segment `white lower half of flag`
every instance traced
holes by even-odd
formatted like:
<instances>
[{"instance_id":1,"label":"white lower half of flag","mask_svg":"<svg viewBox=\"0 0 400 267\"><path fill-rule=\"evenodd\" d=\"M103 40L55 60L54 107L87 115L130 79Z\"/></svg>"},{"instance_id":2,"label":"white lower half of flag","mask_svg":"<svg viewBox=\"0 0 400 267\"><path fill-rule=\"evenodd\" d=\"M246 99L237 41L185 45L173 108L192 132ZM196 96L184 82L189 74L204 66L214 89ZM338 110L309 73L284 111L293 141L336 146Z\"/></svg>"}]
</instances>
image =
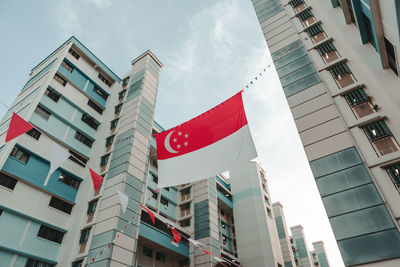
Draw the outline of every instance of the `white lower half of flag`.
<instances>
[{"instance_id":1,"label":"white lower half of flag","mask_svg":"<svg viewBox=\"0 0 400 267\"><path fill-rule=\"evenodd\" d=\"M240 129L228 136L212 144L192 152L183 155L162 160L158 160L158 170L159 176L158 187L161 188L193 182L214 176L230 169L240 162L248 161L256 157L257 155L248 125L246 124Z\"/></svg>"}]
</instances>

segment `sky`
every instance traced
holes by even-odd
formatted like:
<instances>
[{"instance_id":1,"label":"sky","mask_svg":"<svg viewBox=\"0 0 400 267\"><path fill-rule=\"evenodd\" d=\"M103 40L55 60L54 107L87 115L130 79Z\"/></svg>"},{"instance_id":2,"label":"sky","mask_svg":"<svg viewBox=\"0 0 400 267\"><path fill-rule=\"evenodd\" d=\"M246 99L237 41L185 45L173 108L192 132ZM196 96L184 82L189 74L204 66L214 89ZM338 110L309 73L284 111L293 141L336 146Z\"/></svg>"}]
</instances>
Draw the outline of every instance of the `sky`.
<instances>
[{"instance_id":1,"label":"sky","mask_svg":"<svg viewBox=\"0 0 400 267\"><path fill-rule=\"evenodd\" d=\"M272 200L282 202L288 226L303 225L309 250L313 249L311 242L324 241L330 263L335 267L344 266L297 131L255 13L250 0L168 0L156 1L122 0L114 1L106 0L36 1L0 1L0 80L0 100L9 107L27 80L31 69L72 35L76 37L120 77L129 71L131 61L149 48L163 64L159 82L155 120L165 128L170 128L196 116L218 104L242 89L262 71L263 75L244 94L244 103L249 124L258 154L257 160L266 172ZM0 117L8 110L0 102Z\"/></svg>"}]
</instances>

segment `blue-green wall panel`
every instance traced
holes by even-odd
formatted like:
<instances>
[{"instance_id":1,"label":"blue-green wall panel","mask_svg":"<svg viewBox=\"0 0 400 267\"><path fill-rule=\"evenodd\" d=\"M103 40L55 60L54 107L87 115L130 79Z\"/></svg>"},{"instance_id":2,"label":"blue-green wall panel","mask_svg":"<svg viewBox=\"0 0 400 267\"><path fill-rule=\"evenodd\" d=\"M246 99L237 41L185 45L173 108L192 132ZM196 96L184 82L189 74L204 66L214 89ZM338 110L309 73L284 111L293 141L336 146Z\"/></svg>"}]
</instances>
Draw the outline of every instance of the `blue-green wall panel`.
<instances>
[{"instance_id":1,"label":"blue-green wall panel","mask_svg":"<svg viewBox=\"0 0 400 267\"><path fill-rule=\"evenodd\" d=\"M0 250L0 263L4 266L9 266L11 262L13 257L14 257L14 254L6 251Z\"/></svg>"},{"instance_id":2,"label":"blue-green wall panel","mask_svg":"<svg viewBox=\"0 0 400 267\"><path fill-rule=\"evenodd\" d=\"M295 241L296 247L298 251L298 253L300 258L304 258L308 257L308 251L307 251L305 243L303 238L299 238L295 239Z\"/></svg>"},{"instance_id":3,"label":"blue-green wall panel","mask_svg":"<svg viewBox=\"0 0 400 267\"><path fill-rule=\"evenodd\" d=\"M276 216L275 219L275 221L278 233L279 239L286 238L286 237L283 221L281 216Z\"/></svg>"},{"instance_id":4,"label":"blue-green wall panel","mask_svg":"<svg viewBox=\"0 0 400 267\"><path fill-rule=\"evenodd\" d=\"M330 265L329 264L326 256L325 253L318 253L317 255L319 266L320 267L330 267Z\"/></svg>"},{"instance_id":5,"label":"blue-green wall panel","mask_svg":"<svg viewBox=\"0 0 400 267\"><path fill-rule=\"evenodd\" d=\"M210 235L209 220L209 207L208 200L205 200L194 204L194 213L195 219L194 217L195 225L195 237L194 237L196 240L199 239L206 237Z\"/></svg>"},{"instance_id":6,"label":"blue-green wall panel","mask_svg":"<svg viewBox=\"0 0 400 267\"><path fill-rule=\"evenodd\" d=\"M217 193L218 198L223 201L226 205L233 209L233 205L232 200L225 196L225 194L218 190Z\"/></svg>"},{"instance_id":7,"label":"blue-green wall panel","mask_svg":"<svg viewBox=\"0 0 400 267\"><path fill-rule=\"evenodd\" d=\"M291 260L290 262L284 262L284 267L293 267Z\"/></svg>"}]
</instances>

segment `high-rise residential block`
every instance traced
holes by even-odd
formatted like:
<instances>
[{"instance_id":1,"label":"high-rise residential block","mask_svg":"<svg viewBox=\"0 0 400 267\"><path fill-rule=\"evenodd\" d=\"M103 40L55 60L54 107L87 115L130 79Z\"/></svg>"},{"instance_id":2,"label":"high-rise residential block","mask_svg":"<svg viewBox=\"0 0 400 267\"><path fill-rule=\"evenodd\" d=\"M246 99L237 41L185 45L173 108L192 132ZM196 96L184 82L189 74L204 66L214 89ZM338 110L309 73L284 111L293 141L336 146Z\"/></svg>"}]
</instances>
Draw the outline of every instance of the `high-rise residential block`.
<instances>
[{"instance_id":1,"label":"high-rise residential block","mask_svg":"<svg viewBox=\"0 0 400 267\"><path fill-rule=\"evenodd\" d=\"M330 265L326 254L325 247L323 241L312 242L314 250L312 251L310 251L310 256L314 267L330 267Z\"/></svg>"},{"instance_id":2,"label":"high-rise residential block","mask_svg":"<svg viewBox=\"0 0 400 267\"><path fill-rule=\"evenodd\" d=\"M400 1L358 0L252 0L256 13L299 133L341 253L346 266L362 265L371 266L400 266L400 234L399 230L400 214L400 153L399 149L400 131L400 106L397 102L400 98L400 83L398 70Z\"/></svg>"}]
</instances>

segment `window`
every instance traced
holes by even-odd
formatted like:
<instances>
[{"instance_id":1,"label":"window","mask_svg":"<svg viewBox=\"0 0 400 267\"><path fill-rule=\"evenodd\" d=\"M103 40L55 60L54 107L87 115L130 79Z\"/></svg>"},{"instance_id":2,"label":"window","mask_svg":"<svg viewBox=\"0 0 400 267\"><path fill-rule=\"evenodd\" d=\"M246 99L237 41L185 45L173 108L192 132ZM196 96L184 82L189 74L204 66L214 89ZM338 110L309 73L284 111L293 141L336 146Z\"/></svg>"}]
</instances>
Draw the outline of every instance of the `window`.
<instances>
[{"instance_id":1,"label":"window","mask_svg":"<svg viewBox=\"0 0 400 267\"><path fill-rule=\"evenodd\" d=\"M393 183L396 187L398 189L400 189L400 163L398 163L393 165L392 165L385 168L391 179Z\"/></svg>"},{"instance_id":2,"label":"window","mask_svg":"<svg viewBox=\"0 0 400 267\"><path fill-rule=\"evenodd\" d=\"M80 184L80 181L76 179L70 175L62 171L61 171L59 176L59 180L64 183L76 189L78 189Z\"/></svg>"},{"instance_id":3,"label":"window","mask_svg":"<svg viewBox=\"0 0 400 267\"><path fill-rule=\"evenodd\" d=\"M49 206L59 210L68 214L72 214L71 213L73 206L73 205L66 202L62 200L55 197L52 197L50 201Z\"/></svg>"},{"instance_id":4,"label":"window","mask_svg":"<svg viewBox=\"0 0 400 267\"><path fill-rule=\"evenodd\" d=\"M127 78L123 79L122 85L123 87L128 85L128 84L130 77L125 77Z\"/></svg>"},{"instance_id":5,"label":"window","mask_svg":"<svg viewBox=\"0 0 400 267\"><path fill-rule=\"evenodd\" d=\"M37 236L57 243L61 244L64 234L63 232L53 229L44 225L41 225Z\"/></svg>"},{"instance_id":6,"label":"window","mask_svg":"<svg viewBox=\"0 0 400 267\"><path fill-rule=\"evenodd\" d=\"M75 261L72 263L72 267L82 267L83 265L83 260L77 260L79 261Z\"/></svg>"},{"instance_id":7,"label":"window","mask_svg":"<svg viewBox=\"0 0 400 267\"><path fill-rule=\"evenodd\" d=\"M365 24L365 28L367 35L368 41L375 49L376 47L374 39L373 34L373 33L371 25L371 22L367 16L363 13L362 12L362 17Z\"/></svg>"},{"instance_id":8,"label":"window","mask_svg":"<svg viewBox=\"0 0 400 267\"><path fill-rule=\"evenodd\" d=\"M71 73L73 72L74 68L72 65L64 60L61 65Z\"/></svg>"},{"instance_id":9,"label":"window","mask_svg":"<svg viewBox=\"0 0 400 267\"><path fill-rule=\"evenodd\" d=\"M226 224L223 222L221 222L221 226L224 230L226 228Z\"/></svg>"},{"instance_id":10,"label":"window","mask_svg":"<svg viewBox=\"0 0 400 267\"><path fill-rule=\"evenodd\" d=\"M112 121L111 122L110 129L112 130L116 128L118 123L118 120L120 119L116 119Z\"/></svg>"},{"instance_id":11,"label":"window","mask_svg":"<svg viewBox=\"0 0 400 267\"><path fill-rule=\"evenodd\" d=\"M46 120L50 120L49 119L51 115L51 113L43 108L39 106L37 106L34 112Z\"/></svg>"},{"instance_id":12,"label":"window","mask_svg":"<svg viewBox=\"0 0 400 267\"><path fill-rule=\"evenodd\" d=\"M119 100L123 99L126 94L126 91L128 90L122 90L124 91L120 91L119 94Z\"/></svg>"},{"instance_id":13,"label":"window","mask_svg":"<svg viewBox=\"0 0 400 267\"><path fill-rule=\"evenodd\" d=\"M165 263L166 259L166 258L165 254L164 254L160 252L156 252L156 260L161 262Z\"/></svg>"},{"instance_id":14,"label":"window","mask_svg":"<svg viewBox=\"0 0 400 267\"><path fill-rule=\"evenodd\" d=\"M54 90L49 88L45 91L45 95L51 99L55 102L59 102L58 101L60 97L60 94L59 94Z\"/></svg>"},{"instance_id":15,"label":"window","mask_svg":"<svg viewBox=\"0 0 400 267\"><path fill-rule=\"evenodd\" d=\"M39 140L40 136L41 136L41 132L40 132L34 128L33 128L27 132L25 133L27 134L33 138L37 140Z\"/></svg>"},{"instance_id":16,"label":"window","mask_svg":"<svg viewBox=\"0 0 400 267\"><path fill-rule=\"evenodd\" d=\"M190 211L191 203L187 203L180 206L181 211L181 215L182 217L190 214Z\"/></svg>"},{"instance_id":17,"label":"window","mask_svg":"<svg viewBox=\"0 0 400 267\"><path fill-rule=\"evenodd\" d=\"M369 140L371 141L374 147L379 153L381 155L385 155L399 150L395 143L391 132L384 121L382 120L381 120L379 121L374 122L362 127Z\"/></svg>"},{"instance_id":18,"label":"window","mask_svg":"<svg viewBox=\"0 0 400 267\"><path fill-rule=\"evenodd\" d=\"M89 99L87 104L100 114L102 114L104 110L98 105L96 103Z\"/></svg>"},{"instance_id":19,"label":"window","mask_svg":"<svg viewBox=\"0 0 400 267\"><path fill-rule=\"evenodd\" d=\"M30 156L31 155L26 152L22 150L17 147L14 147L10 154L10 156L25 163L27 163L29 160Z\"/></svg>"},{"instance_id":20,"label":"window","mask_svg":"<svg viewBox=\"0 0 400 267\"><path fill-rule=\"evenodd\" d=\"M106 147L110 146L111 145L112 145L115 135L113 135L109 137L106 139Z\"/></svg>"},{"instance_id":21,"label":"window","mask_svg":"<svg viewBox=\"0 0 400 267\"><path fill-rule=\"evenodd\" d=\"M181 201L184 201L190 199L190 192L191 188L189 187L190 188L186 188L182 190L181 191Z\"/></svg>"},{"instance_id":22,"label":"window","mask_svg":"<svg viewBox=\"0 0 400 267\"><path fill-rule=\"evenodd\" d=\"M265 202L268 204L270 204L270 201L268 197L266 196L264 196Z\"/></svg>"},{"instance_id":23,"label":"window","mask_svg":"<svg viewBox=\"0 0 400 267\"><path fill-rule=\"evenodd\" d=\"M110 154L107 154L103 156L102 155L100 165L101 167L106 165L108 162Z\"/></svg>"},{"instance_id":24,"label":"window","mask_svg":"<svg viewBox=\"0 0 400 267\"><path fill-rule=\"evenodd\" d=\"M55 265L49 263L45 263L45 262L30 258L28 258L26 262L25 267L54 267Z\"/></svg>"},{"instance_id":25,"label":"window","mask_svg":"<svg viewBox=\"0 0 400 267\"><path fill-rule=\"evenodd\" d=\"M225 216L225 214L223 210L221 208L220 212L221 216Z\"/></svg>"},{"instance_id":26,"label":"window","mask_svg":"<svg viewBox=\"0 0 400 267\"><path fill-rule=\"evenodd\" d=\"M224 235L222 235L222 241L223 245L226 245L227 237Z\"/></svg>"},{"instance_id":27,"label":"window","mask_svg":"<svg viewBox=\"0 0 400 267\"><path fill-rule=\"evenodd\" d=\"M355 80L353 76L352 75L351 71L347 65L346 63L340 63L329 69L329 70L331 74L337 83L341 88L343 88L355 82Z\"/></svg>"},{"instance_id":28,"label":"window","mask_svg":"<svg viewBox=\"0 0 400 267\"><path fill-rule=\"evenodd\" d=\"M55 74L54 79L62 85L65 86L67 83L67 81L62 77L58 74Z\"/></svg>"},{"instance_id":29,"label":"window","mask_svg":"<svg viewBox=\"0 0 400 267\"><path fill-rule=\"evenodd\" d=\"M119 113L122 109L122 105L124 104L120 104L116 106L115 107L115 111L114 112L115 114Z\"/></svg>"},{"instance_id":30,"label":"window","mask_svg":"<svg viewBox=\"0 0 400 267\"><path fill-rule=\"evenodd\" d=\"M297 15L300 21L302 22L303 26L307 27L316 21L316 20L313 14L310 9L306 9L308 10L303 11Z\"/></svg>"},{"instance_id":31,"label":"window","mask_svg":"<svg viewBox=\"0 0 400 267\"><path fill-rule=\"evenodd\" d=\"M92 128L96 130L97 130L97 129L100 124L100 123L97 122L94 118L89 115L85 113L85 114L82 115L81 120L83 121Z\"/></svg>"},{"instance_id":32,"label":"window","mask_svg":"<svg viewBox=\"0 0 400 267\"><path fill-rule=\"evenodd\" d=\"M94 200L90 202L89 201L87 213L88 215L94 213L96 209L98 200Z\"/></svg>"},{"instance_id":33,"label":"window","mask_svg":"<svg viewBox=\"0 0 400 267\"><path fill-rule=\"evenodd\" d=\"M95 85L93 90L101 97L105 100L107 100L108 96L105 92L96 86Z\"/></svg>"},{"instance_id":34,"label":"window","mask_svg":"<svg viewBox=\"0 0 400 267\"><path fill-rule=\"evenodd\" d=\"M5 174L0 172L0 185L8 188L12 190L14 190L16 184L18 180L9 176Z\"/></svg>"},{"instance_id":35,"label":"window","mask_svg":"<svg viewBox=\"0 0 400 267\"><path fill-rule=\"evenodd\" d=\"M69 53L73 56L78 60L79 60L80 56L76 51L71 48L69 49Z\"/></svg>"},{"instance_id":36,"label":"window","mask_svg":"<svg viewBox=\"0 0 400 267\"><path fill-rule=\"evenodd\" d=\"M170 187L166 187L163 189L169 192L170 191Z\"/></svg>"},{"instance_id":37,"label":"window","mask_svg":"<svg viewBox=\"0 0 400 267\"><path fill-rule=\"evenodd\" d=\"M85 145L89 147L91 147L93 143L93 140L90 139L81 133L82 132L76 131L74 138L76 139Z\"/></svg>"},{"instance_id":38,"label":"window","mask_svg":"<svg viewBox=\"0 0 400 267\"><path fill-rule=\"evenodd\" d=\"M389 66L396 75L398 75L398 72L396 58L394 46L384 37L386 52L387 53Z\"/></svg>"},{"instance_id":39,"label":"window","mask_svg":"<svg viewBox=\"0 0 400 267\"><path fill-rule=\"evenodd\" d=\"M143 246L143 254L148 257L152 258L153 253L152 249L149 248L145 246Z\"/></svg>"},{"instance_id":40,"label":"window","mask_svg":"<svg viewBox=\"0 0 400 267\"><path fill-rule=\"evenodd\" d=\"M187 220L183 220L179 222L180 226L183 227L188 227L192 224L191 223L190 219L185 219Z\"/></svg>"},{"instance_id":41,"label":"window","mask_svg":"<svg viewBox=\"0 0 400 267\"><path fill-rule=\"evenodd\" d=\"M79 242L81 244L85 242L87 242L88 238L89 240L89 236L90 234L91 228L86 228L87 229L83 229L81 232L81 234Z\"/></svg>"},{"instance_id":42,"label":"window","mask_svg":"<svg viewBox=\"0 0 400 267\"><path fill-rule=\"evenodd\" d=\"M150 193L153 195L151 196L152 198L157 200L158 196L158 193L154 192L155 191L150 190Z\"/></svg>"},{"instance_id":43,"label":"window","mask_svg":"<svg viewBox=\"0 0 400 267\"><path fill-rule=\"evenodd\" d=\"M357 26L356 23L355 17L354 14L353 7L351 1L352 0L346 0L350 15L351 22Z\"/></svg>"},{"instance_id":44,"label":"window","mask_svg":"<svg viewBox=\"0 0 400 267\"><path fill-rule=\"evenodd\" d=\"M345 98L349 105L357 116L360 118L373 113L374 111L371 103L370 102L370 98L361 87L344 95Z\"/></svg>"},{"instance_id":45,"label":"window","mask_svg":"<svg viewBox=\"0 0 400 267\"><path fill-rule=\"evenodd\" d=\"M293 0L291 1L290 2L290 3L295 10L297 12L298 12L304 9L306 6L303 0Z\"/></svg>"},{"instance_id":46,"label":"window","mask_svg":"<svg viewBox=\"0 0 400 267\"><path fill-rule=\"evenodd\" d=\"M158 184L158 178L155 174L151 173L152 179L153 182L157 184Z\"/></svg>"},{"instance_id":47,"label":"window","mask_svg":"<svg viewBox=\"0 0 400 267\"><path fill-rule=\"evenodd\" d=\"M314 25L309 28L306 29L306 31L314 43L317 43L321 41L326 38L324 34L324 31L321 25L319 24L315 25Z\"/></svg>"},{"instance_id":48,"label":"window","mask_svg":"<svg viewBox=\"0 0 400 267\"><path fill-rule=\"evenodd\" d=\"M272 218L272 214L271 209L270 210L267 206L267 213L270 218Z\"/></svg>"},{"instance_id":49,"label":"window","mask_svg":"<svg viewBox=\"0 0 400 267\"><path fill-rule=\"evenodd\" d=\"M108 80L105 76L100 73L98 74L98 78L104 82L104 83L110 87L112 83L110 83L112 82Z\"/></svg>"},{"instance_id":50,"label":"window","mask_svg":"<svg viewBox=\"0 0 400 267\"><path fill-rule=\"evenodd\" d=\"M72 155L68 158L72 161L83 167L85 167L87 162L87 159L84 158L78 154L73 151L69 150L69 153Z\"/></svg>"},{"instance_id":51,"label":"window","mask_svg":"<svg viewBox=\"0 0 400 267\"><path fill-rule=\"evenodd\" d=\"M2 214L3 210L1 208L0 211L0 217Z\"/></svg>"},{"instance_id":52,"label":"window","mask_svg":"<svg viewBox=\"0 0 400 267\"><path fill-rule=\"evenodd\" d=\"M162 197L161 196L160 202L163 206L164 205L165 208L168 208L169 203L168 200Z\"/></svg>"}]
</instances>

